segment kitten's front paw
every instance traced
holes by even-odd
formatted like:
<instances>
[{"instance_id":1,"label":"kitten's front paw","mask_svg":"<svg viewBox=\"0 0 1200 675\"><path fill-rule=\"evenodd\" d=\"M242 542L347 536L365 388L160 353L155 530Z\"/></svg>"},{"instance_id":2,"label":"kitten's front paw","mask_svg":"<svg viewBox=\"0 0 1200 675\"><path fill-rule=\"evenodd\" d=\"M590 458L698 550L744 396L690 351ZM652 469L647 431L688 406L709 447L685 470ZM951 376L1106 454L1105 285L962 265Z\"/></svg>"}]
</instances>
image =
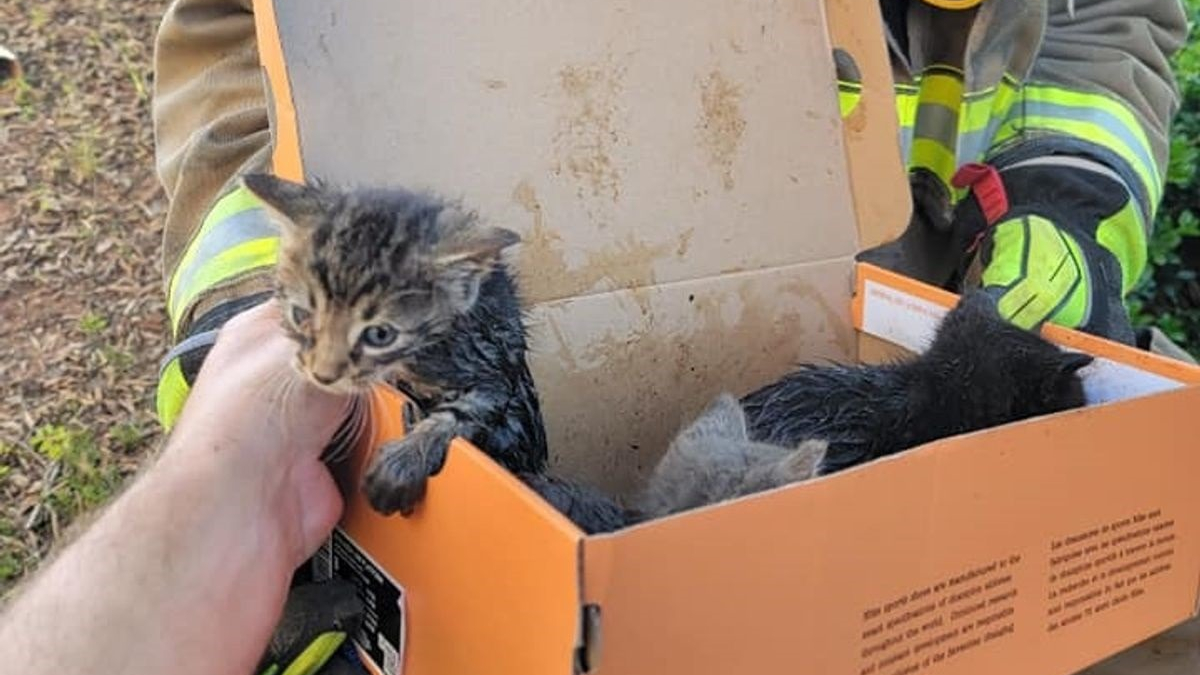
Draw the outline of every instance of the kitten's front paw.
<instances>
[{"instance_id":1,"label":"kitten's front paw","mask_svg":"<svg viewBox=\"0 0 1200 675\"><path fill-rule=\"evenodd\" d=\"M411 515L425 494L428 478L440 470L445 459L447 442L435 437L437 434L424 434L416 430L400 440L381 446L372 465L364 478L364 488L368 501L373 509L386 516L396 512L406 517Z\"/></svg>"}]
</instances>

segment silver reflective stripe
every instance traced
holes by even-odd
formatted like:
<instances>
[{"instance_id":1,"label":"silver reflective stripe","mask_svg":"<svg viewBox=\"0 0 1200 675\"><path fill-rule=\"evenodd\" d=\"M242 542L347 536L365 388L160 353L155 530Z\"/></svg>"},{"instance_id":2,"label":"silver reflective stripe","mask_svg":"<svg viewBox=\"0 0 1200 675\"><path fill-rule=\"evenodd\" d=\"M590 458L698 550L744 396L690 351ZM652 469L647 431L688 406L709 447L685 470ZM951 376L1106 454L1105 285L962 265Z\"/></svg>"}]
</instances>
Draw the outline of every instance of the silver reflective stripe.
<instances>
[{"instance_id":1,"label":"silver reflective stripe","mask_svg":"<svg viewBox=\"0 0 1200 675\"><path fill-rule=\"evenodd\" d=\"M1144 166L1132 168L1140 175L1147 171L1154 184L1147 186L1151 195L1160 195L1161 191L1157 170L1157 165L1138 137L1119 119L1108 111L1093 107L1082 108L1026 99L1017 103L1006 121L1029 116L1057 118L1070 122L1096 124L1120 139Z\"/></svg>"},{"instance_id":2,"label":"silver reflective stripe","mask_svg":"<svg viewBox=\"0 0 1200 675\"><path fill-rule=\"evenodd\" d=\"M918 107L914 129L914 137L934 140L942 145L949 151L953 152L955 148L959 116L958 111L949 109L939 104L922 104Z\"/></svg>"},{"instance_id":3,"label":"silver reflective stripe","mask_svg":"<svg viewBox=\"0 0 1200 675\"><path fill-rule=\"evenodd\" d=\"M158 379L161 380L166 369L172 361L193 350L204 347L213 345L217 338L219 329L212 329L188 337L177 344L171 349L161 361L158 373Z\"/></svg>"},{"instance_id":4,"label":"silver reflective stripe","mask_svg":"<svg viewBox=\"0 0 1200 675\"><path fill-rule=\"evenodd\" d=\"M1061 166L1081 169L1106 176L1117 182L1131 195L1133 194L1127 182L1116 172L1107 166L1099 162L1079 156L1055 155L1049 155L1027 159L1002 168L1001 173L1014 169L1031 166Z\"/></svg>"},{"instance_id":5,"label":"silver reflective stripe","mask_svg":"<svg viewBox=\"0 0 1200 675\"><path fill-rule=\"evenodd\" d=\"M214 257L236 246L250 241L278 236L279 232L277 227L270 219L263 207L254 207L235 214L213 225L210 230L202 234L194 253L190 255L188 267L179 271L174 283L172 297L169 299L173 315L185 308L177 306L177 298L189 296L194 279Z\"/></svg>"},{"instance_id":6,"label":"silver reflective stripe","mask_svg":"<svg viewBox=\"0 0 1200 675\"><path fill-rule=\"evenodd\" d=\"M1060 166L1080 169L1102 175L1115 181L1122 187L1143 218L1146 212L1139 202L1137 193L1130 189L1128 182L1118 173L1102 163L1084 157L1061 155L1049 155L1027 159L1005 167L1000 173L1016 168L1032 166Z\"/></svg>"},{"instance_id":7,"label":"silver reflective stripe","mask_svg":"<svg viewBox=\"0 0 1200 675\"><path fill-rule=\"evenodd\" d=\"M911 148L914 135L914 129L910 126L900 126L900 142L901 156L906 164L910 159Z\"/></svg>"},{"instance_id":8,"label":"silver reflective stripe","mask_svg":"<svg viewBox=\"0 0 1200 675\"><path fill-rule=\"evenodd\" d=\"M982 160L991 148L995 137L1004 119L994 116L984 128L971 132L965 133L959 136L957 147L957 158L962 162L970 162Z\"/></svg>"}]
</instances>

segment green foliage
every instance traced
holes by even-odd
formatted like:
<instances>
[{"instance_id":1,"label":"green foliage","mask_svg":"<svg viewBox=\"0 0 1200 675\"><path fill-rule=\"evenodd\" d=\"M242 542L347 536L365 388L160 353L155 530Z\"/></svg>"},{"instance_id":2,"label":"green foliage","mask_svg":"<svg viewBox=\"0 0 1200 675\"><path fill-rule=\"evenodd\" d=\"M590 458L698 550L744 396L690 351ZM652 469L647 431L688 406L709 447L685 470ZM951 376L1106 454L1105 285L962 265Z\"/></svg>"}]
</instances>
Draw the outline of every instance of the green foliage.
<instances>
[{"instance_id":1,"label":"green foliage","mask_svg":"<svg viewBox=\"0 0 1200 675\"><path fill-rule=\"evenodd\" d=\"M1136 326L1156 325L1181 346L1194 354L1200 354L1200 282L1197 278L1197 268L1200 263L1200 174L1196 167L1200 161L1200 31L1196 27L1200 16L1200 0L1185 0L1192 23L1192 31L1187 45L1174 58L1174 69L1181 93L1180 111L1174 120L1171 131L1171 154L1165 194L1156 219L1154 232L1148 244L1149 268L1131 298L1128 305Z\"/></svg>"},{"instance_id":2,"label":"green foliage","mask_svg":"<svg viewBox=\"0 0 1200 675\"><path fill-rule=\"evenodd\" d=\"M15 525L0 519L0 586L17 579L23 574L28 563L25 552L15 530Z\"/></svg>"},{"instance_id":3,"label":"green foliage","mask_svg":"<svg viewBox=\"0 0 1200 675\"><path fill-rule=\"evenodd\" d=\"M120 449L126 452L131 452L137 449L143 440L148 434L144 432L135 424L130 422L126 422L113 427L109 432L108 436Z\"/></svg>"},{"instance_id":4,"label":"green foliage","mask_svg":"<svg viewBox=\"0 0 1200 675\"><path fill-rule=\"evenodd\" d=\"M108 459L91 432L79 428L53 424L37 428L29 441L35 451L60 464L61 471L47 498L54 508L64 515L72 516L104 503L120 484L121 478L119 471Z\"/></svg>"}]
</instances>

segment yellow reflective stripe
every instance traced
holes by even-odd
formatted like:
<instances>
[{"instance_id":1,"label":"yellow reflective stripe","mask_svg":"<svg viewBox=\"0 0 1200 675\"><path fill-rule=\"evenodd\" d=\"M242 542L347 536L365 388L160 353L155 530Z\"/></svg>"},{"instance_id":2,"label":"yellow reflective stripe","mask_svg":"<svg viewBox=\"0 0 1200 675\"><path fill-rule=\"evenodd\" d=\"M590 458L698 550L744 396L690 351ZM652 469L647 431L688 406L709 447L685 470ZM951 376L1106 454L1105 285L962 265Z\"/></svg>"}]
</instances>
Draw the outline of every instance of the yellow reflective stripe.
<instances>
[{"instance_id":1,"label":"yellow reflective stripe","mask_svg":"<svg viewBox=\"0 0 1200 675\"><path fill-rule=\"evenodd\" d=\"M982 130L990 124L1007 115L1012 105L1019 98L1020 84L1006 77L998 86L964 94L964 109L959 128L965 133Z\"/></svg>"},{"instance_id":2,"label":"yellow reflective stripe","mask_svg":"<svg viewBox=\"0 0 1200 675\"><path fill-rule=\"evenodd\" d=\"M920 79L918 89L918 98L922 104L935 104L957 111L962 103L964 86L961 74L941 68L928 70Z\"/></svg>"},{"instance_id":3,"label":"yellow reflective stripe","mask_svg":"<svg viewBox=\"0 0 1200 675\"><path fill-rule=\"evenodd\" d=\"M225 250L201 264L189 278L189 282L171 301L173 328L178 331L180 321L187 307L205 292L220 284L237 278L249 272L273 266L277 260L278 237L264 237L243 242Z\"/></svg>"},{"instance_id":4,"label":"yellow reflective stripe","mask_svg":"<svg viewBox=\"0 0 1200 675\"><path fill-rule=\"evenodd\" d=\"M846 118L854 111L861 99L861 91L846 90L839 88L838 96L839 102L839 113L842 118Z\"/></svg>"},{"instance_id":5,"label":"yellow reflective stripe","mask_svg":"<svg viewBox=\"0 0 1200 675\"><path fill-rule=\"evenodd\" d=\"M1089 93L1047 85L1035 84L1027 84L1023 91L1023 100L1042 102L1089 110L1101 110L1111 115L1118 121L1133 135L1139 145L1149 151L1151 146L1144 130L1134 114L1123 104L1117 100L1101 94Z\"/></svg>"},{"instance_id":6,"label":"yellow reflective stripe","mask_svg":"<svg viewBox=\"0 0 1200 675\"><path fill-rule=\"evenodd\" d=\"M213 280L212 262L227 250L251 241L275 237L276 231L258 198L240 186L219 200L205 218L197 234L189 243L179 263L173 272L168 286L167 307L175 335L179 333L183 319L191 305L209 286L204 285L203 280ZM248 270L227 269L217 281L232 278Z\"/></svg>"},{"instance_id":7,"label":"yellow reflective stripe","mask_svg":"<svg viewBox=\"0 0 1200 675\"><path fill-rule=\"evenodd\" d=\"M1039 115L1021 114L1005 122L997 133L992 145L997 145L1030 130L1052 132L1067 135L1093 143L1114 152L1123 159L1132 167L1147 190L1151 204L1156 206L1161 196L1157 173L1152 164L1147 164L1140 155L1113 131L1097 122Z\"/></svg>"},{"instance_id":8,"label":"yellow reflective stripe","mask_svg":"<svg viewBox=\"0 0 1200 675\"><path fill-rule=\"evenodd\" d=\"M848 117L857 106L861 99L862 95L862 87L861 83L839 79L838 84L839 112L842 118Z\"/></svg>"},{"instance_id":9,"label":"yellow reflective stripe","mask_svg":"<svg viewBox=\"0 0 1200 675\"><path fill-rule=\"evenodd\" d=\"M935 173L949 188L951 179L956 169L956 159L953 152L935 140L926 138L913 138L909 168L925 168Z\"/></svg>"},{"instance_id":10,"label":"yellow reflective stripe","mask_svg":"<svg viewBox=\"0 0 1200 675\"><path fill-rule=\"evenodd\" d=\"M899 123L901 127L907 127L911 128L915 122L918 105L918 99L916 93L909 93L896 96L896 105Z\"/></svg>"},{"instance_id":11,"label":"yellow reflective stripe","mask_svg":"<svg viewBox=\"0 0 1200 675\"><path fill-rule=\"evenodd\" d=\"M315 638L288 666L281 675L312 675L320 670L341 645L346 637L346 633L341 631L331 631L322 634Z\"/></svg>"},{"instance_id":12,"label":"yellow reflective stripe","mask_svg":"<svg viewBox=\"0 0 1200 675\"><path fill-rule=\"evenodd\" d=\"M243 187L240 186L217 201L204 220L199 231L189 244L172 277L168 290L168 298L174 294L177 281L181 271L190 267L194 264L200 241L210 234L216 224L221 222L232 216L247 210L262 206L256 197Z\"/></svg>"},{"instance_id":13,"label":"yellow reflective stripe","mask_svg":"<svg viewBox=\"0 0 1200 675\"><path fill-rule=\"evenodd\" d=\"M910 155L912 140L918 105L917 93L916 88L896 86L895 102L898 118L900 136L901 156L907 161Z\"/></svg>"},{"instance_id":14,"label":"yellow reflective stripe","mask_svg":"<svg viewBox=\"0 0 1200 675\"><path fill-rule=\"evenodd\" d=\"M175 359L165 368L157 386L156 397L156 410L160 423L166 430L170 430L176 421L189 392L189 388L183 375L179 360Z\"/></svg>"},{"instance_id":15,"label":"yellow reflective stripe","mask_svg":"<svg viewBox=\"0 0 1200 675\"><path fill-rule=\"evenodd\" d=\"M1131 198L1120 211L1100 223L1097 229L1096 236L1097 241L1114 255L1119 263L1122 271L1122 295L1128 294L1140 278L1147 264L1147 246L1145 226L1142 219L1142 213Z\"/></svg>"}]
</instances>

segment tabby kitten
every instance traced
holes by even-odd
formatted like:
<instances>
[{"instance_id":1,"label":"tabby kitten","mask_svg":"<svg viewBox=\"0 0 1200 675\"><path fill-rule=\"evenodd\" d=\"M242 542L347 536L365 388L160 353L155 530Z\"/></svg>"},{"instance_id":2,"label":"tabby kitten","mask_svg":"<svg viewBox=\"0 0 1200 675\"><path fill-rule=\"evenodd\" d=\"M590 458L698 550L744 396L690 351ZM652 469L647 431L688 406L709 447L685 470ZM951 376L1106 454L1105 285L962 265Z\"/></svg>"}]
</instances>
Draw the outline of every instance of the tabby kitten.
<instances>
[{"instance_id":1,"label":"tabby kitten","mask_svg":"<svg viewBox=\"0 0 1200 675\"><path fill-rule=\"evenodd\" d=\"M739 402L731 394L721 394L696 420L679 432L654 470L638 501L635 517L640 520L666 516L674 513L744 496L813 477L826 452L826 444L819 440L806 440L797 446L783 447L749 440L745 415Z\"/></svg>"},{"instance_id":2,"label":"tabby kitten","mask_svg":"<svg viewBox=\"0 0 1200 675\"><path fill-rule=\"evenodd\" d=\"M742 399L753 440L790 446L817 438L829 444L820 473L828 474L942 438L1082 406L1086 403L1079 370L1093 361L1091 356L1063 351L1034 333L1010 324L998 315L994 300L983 291L975 290L965 293L956 307L945 316L930 347L924 353L896 363L881 365L807 365Z\"/></svg>"},{"instance_id":3,"label":"tabby kitten","mask_svg":"<svg viewBox=\"0 0 1200 675\"><path fill-rule=\"evenodd\" d=\"M518 235L505 229L480 225L475 215L433 196L396 189L341 190L318 184L306 186L263 174L246 175L244 185L267 205L282 229L277 271L278 294L285 309L285 326L298 345L297 368L317 386L343 393L362 392L378 381L389 382L409 395L425 414L402 439L380 447L365 477L364 488L372 507L381 513L410 515L425 493L427 478L441 470L452 437L463 436L512 472L541 472L548 458L540 407L526 360L526 331L514 281L500 257L503 250L520 241Z\"/></svg>"}]
</instances>

